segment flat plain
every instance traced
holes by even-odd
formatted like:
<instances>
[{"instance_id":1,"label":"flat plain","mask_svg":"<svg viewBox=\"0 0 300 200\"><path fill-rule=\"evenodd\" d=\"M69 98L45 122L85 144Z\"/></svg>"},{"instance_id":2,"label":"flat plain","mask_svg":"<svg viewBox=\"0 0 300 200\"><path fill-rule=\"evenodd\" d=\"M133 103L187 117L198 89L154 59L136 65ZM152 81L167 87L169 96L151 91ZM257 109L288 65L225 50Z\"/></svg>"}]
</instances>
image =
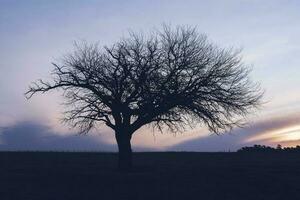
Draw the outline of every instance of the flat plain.
<instances>
[{"instance_id":1,"label":"flat plain","mask_svg":"<svg viewBox=\"0 0 300 200\"><path fill-rule=\"evenodd\" d=\"M80 200L109 199L127 200L140 199L168 199L172 200L181 199L203 199L242 200L259 199L263 200L270 199L300 199L300 153L294 153L209 153L175 152L133 153L134 167L133 172L123 173L117 171L117 153L67 152L0 152L0 200Z\"/></svg>"}]
</instances>

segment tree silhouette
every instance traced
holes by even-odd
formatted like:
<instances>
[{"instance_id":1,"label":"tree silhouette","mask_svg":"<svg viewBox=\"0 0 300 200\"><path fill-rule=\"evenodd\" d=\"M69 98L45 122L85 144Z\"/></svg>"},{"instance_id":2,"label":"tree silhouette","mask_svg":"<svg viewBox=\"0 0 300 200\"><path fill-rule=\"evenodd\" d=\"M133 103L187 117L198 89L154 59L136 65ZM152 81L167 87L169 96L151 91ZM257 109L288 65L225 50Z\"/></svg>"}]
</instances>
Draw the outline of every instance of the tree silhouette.
<instances>
[{"instance_id":1,"label":"tree silhouette","mask_svg":"<svg viewBox=\"0 0 300 200\"><path fill-rule=\"evenodd\" d=\"M75 127L79 127L82 133L86 133L98 123L102 122L114 130L119 152L119 169L126 170L131 169L132 151L130 141L134 132L146 124L150 124L162 131L165 126L171 131L183 131L185 127L201 123L207 126L209 130L216 133L230 129L236 125L240 125L244 116L251 110L259 105L262 93L258 85L249 80L249 68L242 63L240 51L220 48L210 42L204 34L199 34L196 29L186 26L179 26L175 28L163 26L162 30L153 31L148 37L134 33L109 47L100 48L95 44L89 44L75 45L75 52L65 55L60 64L53 63L54 69L52 73L54 79L49 82L39 80L31 85L25 96L30 99L37 92L44 93L54 89L62 89L69 109L66 113L64 121L70 123Z\"/></svg>"}]
</instances>

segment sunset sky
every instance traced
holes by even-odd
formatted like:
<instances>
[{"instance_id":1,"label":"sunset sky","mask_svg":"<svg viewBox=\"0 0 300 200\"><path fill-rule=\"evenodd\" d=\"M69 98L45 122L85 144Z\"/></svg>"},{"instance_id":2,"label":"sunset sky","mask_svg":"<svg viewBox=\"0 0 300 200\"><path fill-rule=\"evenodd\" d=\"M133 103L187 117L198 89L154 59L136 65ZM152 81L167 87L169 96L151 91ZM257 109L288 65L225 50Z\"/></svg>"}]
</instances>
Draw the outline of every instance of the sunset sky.
<instances>
[{"instance_id":1,"label":"sunset sky","mask_svg":"<svg viewBox=\"0 0 300 200\"><path fill-rule=\"evenodd\" d=\"M173 1L131 1L99 1L53 0L49 1L29 0L24 1L6 0L0 0L0 150L90 150L115 151L116 147L112 131L105 127L95 130L88 136L76 136L76 131L60 123L61 114L63 110L61 93L57 92L36 96L29 101L25 99L24 94L31 82L39 78L48 79L52 68L51 62L56 62L63 54L72 51L74 41L99 42L100 45L110 45L127 34L129 30L146 32L154 28L159 28L164 23L175 25L187 25L196 26L199 32L206 33L210 40L222 47L230 47L241 48L244 62L252 66L253 70L251 76L254 81L260 82L261 86L265 91L264 104L260 110L248 116L246 128L240 129L235 129L230 133L226 133L220 136L210 134L204 126L176 135L168 133L162 134L145 127L138 131L133 138L134 150L139 151L145 150L198 151L233 151L243 146L257 144L291 146L300 145L300 0L221 0L201 1L197 0Z\"/></svg>"}]
</instances>

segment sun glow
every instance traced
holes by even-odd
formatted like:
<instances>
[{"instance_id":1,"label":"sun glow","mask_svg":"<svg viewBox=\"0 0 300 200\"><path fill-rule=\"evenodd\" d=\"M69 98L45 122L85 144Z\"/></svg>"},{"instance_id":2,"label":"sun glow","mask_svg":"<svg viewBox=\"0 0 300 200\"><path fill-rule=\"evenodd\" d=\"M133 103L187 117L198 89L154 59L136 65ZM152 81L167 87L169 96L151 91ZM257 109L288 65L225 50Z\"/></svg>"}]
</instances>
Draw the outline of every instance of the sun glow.
<instances>
[{"instance_id":1,"label":"sun glow","mask_svg":"<svg viewBox=\"0 0 300 200\"><path fill-rule=\"evenodd\" d=\"M283 130L279 132L278 133L278 137L273 140L274 141L285 141L300 140L300 126L294 126L296 127L291 127Z\"/></svg>"},{"instance_id":2,"label":"sun glow","mask_svg":"<svg viewBox=\"0 0 300 200\"><path fill-rule=\"evenodd\" d=\"M260 141L275 142L287 142L300 140L300 125L296 125L296 126L285 127L280 129L264 132L255 136L249 138L244 142L256 142Z\"/></svg>"}]
</instances>

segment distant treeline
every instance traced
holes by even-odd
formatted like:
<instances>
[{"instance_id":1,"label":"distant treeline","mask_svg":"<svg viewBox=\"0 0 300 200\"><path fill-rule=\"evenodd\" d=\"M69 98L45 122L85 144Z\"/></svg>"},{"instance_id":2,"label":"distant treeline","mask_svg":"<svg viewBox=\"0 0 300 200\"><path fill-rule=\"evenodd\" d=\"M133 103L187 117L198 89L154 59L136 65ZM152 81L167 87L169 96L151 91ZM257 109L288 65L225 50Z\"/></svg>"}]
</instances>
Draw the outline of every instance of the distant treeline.
<instances>
[{"instance_id":1,"label":"distant treeline","mask_svg":"<svg viewBox=\"0 0 300 200\"><path fill-rule=\"evenodd\" d=\"M300 152L300 146L298 145L295 147L282 147L279 143L276 148L274 148L269 146L261 145L257 145L257 144L251 147L243 147L236 152Z\"/></svg>"}]
</instances>

